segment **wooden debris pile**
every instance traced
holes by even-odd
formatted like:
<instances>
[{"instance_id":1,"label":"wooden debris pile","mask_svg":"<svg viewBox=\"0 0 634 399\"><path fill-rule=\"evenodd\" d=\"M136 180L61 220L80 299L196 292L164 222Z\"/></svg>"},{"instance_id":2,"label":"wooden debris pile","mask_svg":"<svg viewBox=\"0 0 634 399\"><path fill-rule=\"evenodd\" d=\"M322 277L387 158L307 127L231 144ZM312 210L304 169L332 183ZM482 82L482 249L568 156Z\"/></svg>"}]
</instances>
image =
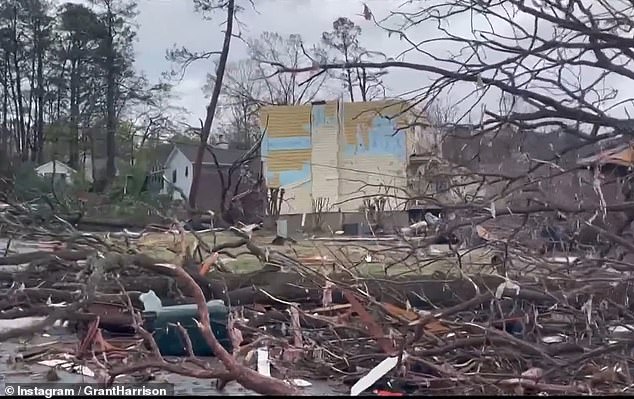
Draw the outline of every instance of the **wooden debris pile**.
<instances>
[{"instance_id":1,"label":"wooden debris pile","mask_svg":"<svg viewBox=\"0 0 634 399\"><path fill-rule=\"evenodd\" d=\"M308 258L296 257L256 245L249 229L233 229L235 240L214 246L200 242L195 249L183 241L174 246L178 261L168 262L145 255L136 244L142 235L129 234L104 236L81 234L70 227L59 245L0 258L0 319L13 320L39 316L33 326L0 331L0 340L36 333L62 319L75 328L81 340L72 357L92 361L102 379L112 381L118 376L156 369L220 381L219 389L232 379L257 392L268 394L298 394L306 379L335 379L351 386L351 395L369 391L410 394L617 393L628 393L632 384L632 343L634 320L631 274L618 265L580 257L573 262L531 256L519 263L509 243L488 242L495 250L506 249L500 261L505 265L504 273L476 275L464 272L457 278L421 276L367 276L337 264L320 269ZM200 331L224 367L211 367L206 359L195 356L187 332L180 334L188 355L176 360L164 357L139 317L144 305L140 296L152 289L166 304L196 303ZM229 248L243 248L262 262L262 269L248 273L232 273L222 268L217 255ZM234 351L224 349L212 331L205 301L221 300L231 311L226 323ZM115 333L128 333L127 342L114 338Z\"/></svg>"}]
</instances>

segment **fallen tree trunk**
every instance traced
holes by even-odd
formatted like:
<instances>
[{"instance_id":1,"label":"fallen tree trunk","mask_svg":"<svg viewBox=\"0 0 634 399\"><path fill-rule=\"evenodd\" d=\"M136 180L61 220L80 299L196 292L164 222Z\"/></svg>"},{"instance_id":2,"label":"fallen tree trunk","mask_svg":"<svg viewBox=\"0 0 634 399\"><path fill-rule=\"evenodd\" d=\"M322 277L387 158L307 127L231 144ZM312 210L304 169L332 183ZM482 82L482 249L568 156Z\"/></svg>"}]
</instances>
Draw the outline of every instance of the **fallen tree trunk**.
<instances>
[{"instance_id":1,"label":"fallen tree trunk","mask_svg":"<svg viewBox=\"0 0 634 399\"><path fill-rule=\"evenodd\" d=\"M331 279L347 286L363 285L376 300L402 306L407 300L412 306L422 309L431 309L435 307L450 307L475 297L477 293L474 282L480 291L495 291L504 280L494 276L482 276L471 280L466 279L440 280L429 279L416 281L409 279L383 279L379 280L369 279L353 280L347 275L332 275ZM233 306L258 304L265 305L275 305L281 302L321 303L325 279L315 281L315 277L308 277L295 273L271 272L251 272L243 279L238 275L232 275L228 281L213 280L214 292L220 292L220 296L216 296L215 299L223 299L227 304ZM517 298L551 305L557 302L557 298L534 289L523 288ZM341 290L334 288L332 296L333 303L347 303ZM227 290L226 295L222 290Z\"/></svg>"},{"instance_id":2,"label":"fallen tree trunk","mask_svg":"<svg viewBox=\"0 0 634 399\"><path fill-rule=\"evenodd\" d=\"M59 258L64 260L73 261L84 260L96 251L92 250L60 250L55 252L45 251L39 251L19 254L2 257L0 257L0 266L7 265L18 265L33 262L31 261Z\"/></svg>"},{"instance_id":3,"label":"fallen tree trunk","mask_svg":"<svg viewBox=\"0 0 634 399\"><path fill-rule=\"evenodd\" d=\"M50 300L53 303L60 303L64 302L69 303L76 301L80 297L79 292L73 292L62 290L43 288L39 287L37 288L26 288L12 292L11 297L0 300L0 310L11 308L17 303L26 302L24 303L38 304L45 303ZM122 293L111 294L99 293L95 294L95 301L105 303L127 303L128 295L134 307L140 307L141 303L139 299L140 292L136 291L129 291L124 294Z\"/></svg>"},{"instance_id":4,"label":"fallen tree trunk","mask_svg":"<svg viewBox=\"0 0 634 399\"><path fill-rule=\"evenodd\" d=\"M270 324L291 323L291 316L288 314L274 309L250 319L247 324L249 327L256 328ZM300 323L301 327L314 329L315 328L327 328L332 325L330 322L318 319L306 314L300 314Z\"/></svg>"},{"instance_id":5,"label":"fallen tree trunk","mask_svg":"<svg viewBox=\"0 0 634 399\"><path fill-rule=\"evenodd\" d=\"M209 278L198 275L194 267L184 270L197 282L207 300L220 299L230 306L258 304L276 306L279 302L320 303L327 279L317 274L306 275L294 272L282 272L272 267L245 274L222 273L217 271L207 274ZM455 306L476 296L478 292L495 291L505 280L498 276L486 275L474 276L470 279L465 278L449 279L427 279L413 280L409 277L393 278L354 278L346 274L332 274L327 278L343 287L364 286L377 301L402 306L407 302L418 309L430 309ZM520 281L521 288L517 298L548 306L562 301L574 306L582 304L588 299L588 290L610 293L612 299L618 302L634 296L633 288L628 284L615 284L610 280L588 283L572 278L558 280L551 278L538 286L532 281ZM101 292L116 294L121 290L146 292L152 290L168 304L182 303L186 300L177 287L173 279L167 276L143 276L142 272L129 267L123 271L119 282L105 280L99 287ZM89 250L75 251L65 251L50 252L41 251L0 258L0 265L19 264L50 259L78 260L86 258L94 252ZM16 280L43 288L54 288L56 284L65 284L53 277L48 281L42 281L38 273L19 272L14 274L2 273L0 278L8 282L7 277L14 276ZM340 290L335 288L332 299L334 303L346 303ZM146 263L153 264L163 262L138 254L134 259L144 259ZM69 301L68 297L54 293L56 301ZM575 293L566 299L561 296L562 291ZM560 294L552 296L543 290L551 290ZM62 265L59 272L61 277L65 271Z\"/></svg>"},{"instance_id":6,"label":"fallen tree trunk","mask_svg":"<svg viewBox=\"0 0 634 399\"><path fill-rule=\"evenodd\" d=\"M83 217L75 223L79 228L89 229L94 227L101 228L114 228L118 229L127 228L137 228L141 229L151 224L168 224L172 221L158 216L148 216L141 218L120 218L122 219L110 218L105 219L94 217Z\"/></svg>"},{"instance_id":7,"label":"fallen tree trunk","mask_svg":"<svg viewBox=\"0 0 634 399\"><path fill-rule=\"evenodd\" d=\"M123 266L130 261L138 266L171 276L181 283L186 292L195 299L198 309L199 327L205 340L226 368L232 378L246 388L262 394L275 395L294 395L298 393L293 387L280 380L264 376L242 365L230 354L224 348L216 338L210 325L209 312L206 304L206 300L199 286L185 270L179 266L168 264L153 264L151 258L140 255L129 257L117 255L111 255L107 260L110 264Z\"/></svg>"}]
</instances>

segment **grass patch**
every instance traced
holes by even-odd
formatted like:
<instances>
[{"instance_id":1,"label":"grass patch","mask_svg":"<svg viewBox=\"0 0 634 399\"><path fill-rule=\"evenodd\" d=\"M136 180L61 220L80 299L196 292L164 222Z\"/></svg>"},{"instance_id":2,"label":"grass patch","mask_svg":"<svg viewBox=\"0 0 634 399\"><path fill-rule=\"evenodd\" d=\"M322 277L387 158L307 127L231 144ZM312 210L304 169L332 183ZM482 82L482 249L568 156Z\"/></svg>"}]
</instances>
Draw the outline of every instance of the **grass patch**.
<instances>
[{"instance_id":1,"label":"grass patch","mask_svg":"<svg viewBox=\"0 0 634 399\"><path fill-rule=\"evenodd\" d=\"M324 257L328 259L323 271L327 273L332 272L332 264L337 263L335 270L341 271L341 264L357 275L378 277L393 276L429 276L441 274L449 277L460 275L458 257L437 253L448 249L441 246L434 247L436 254L430 255L419 254L418 259L408 255L406 251L393 248L393 244L361 242L328 242L301 240L292 245L276 246L271 245L274 235L254 234L253 240L256 244L301 260L316 257ZM174 235L157 233L146 236L138 245L139 249L154 257L170 261L178 259L175 251L180 250L180 242ZM224 250L237 258L221 255L221 258L229 270L235 273L247 273L259 270L263 266L256 257L245 253L247 249L243 247ZM472 250L461 255L462 271L468 274L489 274L495 270L491 265L491 252L484 250ZM198 235L211 247L222 244L239 240L235 235L225 232L217 232L214 240L214 234L210 232ZM195 246L196 238L187 233L187 242L191 249ZM373 258L369 263L364 260L370 249ZM319 261L311 261L315 268L323 268L318 265ZM385 265L391 265L386 273Z\"/></svg>"}]
</instances>

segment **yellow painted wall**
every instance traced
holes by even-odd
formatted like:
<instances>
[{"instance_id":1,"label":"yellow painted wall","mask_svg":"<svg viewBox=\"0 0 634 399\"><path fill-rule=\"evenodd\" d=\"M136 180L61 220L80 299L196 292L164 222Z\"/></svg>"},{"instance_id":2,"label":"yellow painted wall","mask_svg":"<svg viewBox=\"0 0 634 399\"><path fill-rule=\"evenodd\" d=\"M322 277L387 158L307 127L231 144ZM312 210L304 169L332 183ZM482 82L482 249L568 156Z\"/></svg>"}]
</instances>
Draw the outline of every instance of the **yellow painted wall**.
<instances>
[{"instance_id":1,"label":"yellow painted wall","mask_svg":"<svg viewBox=\"0 0 634 399\"><path fill-rule=\"evenodd\" d=\"M278 106L264 107L260 116L260 122L262 129L266 128L268 137L283 137L310 136L310 131L306 128L310 125L311 111L311 105L303 105L299 106Z\"/></svg>"}]
</instances>

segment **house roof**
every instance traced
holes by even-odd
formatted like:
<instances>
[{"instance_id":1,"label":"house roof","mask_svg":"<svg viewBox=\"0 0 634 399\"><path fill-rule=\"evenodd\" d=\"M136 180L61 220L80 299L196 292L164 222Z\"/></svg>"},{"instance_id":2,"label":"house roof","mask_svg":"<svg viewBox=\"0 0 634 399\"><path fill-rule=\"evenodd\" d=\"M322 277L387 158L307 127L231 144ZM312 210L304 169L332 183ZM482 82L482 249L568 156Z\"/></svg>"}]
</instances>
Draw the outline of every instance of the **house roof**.
<instances>
[{"instance_id":1,"label":"house roof","mask_svg":"<svg viewBox=\"0 0 634 399\"><path fill-rule=\"evenodd\" d=\"M158 161L161 163L165 163L170 154L173 149L173 144L169 143L160 143L153 148L151 157L156 161Z\"/></svg>"},{"instance_id":2,"label":"house roof","mask_svg":"<svg viewBox=\"0 0 634 399\"><path fill-rule=\"evenodd\" d=\"M59 168L71 171L76 173L75 169L72 168L68 165L60 161L56 160L52 161L49 161L42 164L36 167L36 171L39 171L50 164L56 163L55 164L55 169Z\"/></svg>"},{"instance_id":3,"label":"house roof","mask_svg":"<svg viewBox=\"0 0 634 399\"><path fill-rule=\"evenodd\" d=\"M231 164L243 156L246 151L240 150L225 149L219 148L214 148L213 151L217 158L219 164ZM175 148L178 148L186 157L190 162L194 163L196 159L196 155L198 150L198 144L175 144ZM213 156L210 151L204 151L203 164L208 164L212 165L215 163Z\"/></svg>"},{"instance_id":4,"label":"house roof","mask_svg":"<svg viewBox=\"0 0 634 399\"><path fill-rule=\"evenodd\" d=\"M222 211L221 198L222 194L221 181L219 175L219 169L208 167L201 169L201 181L206 183L200 185L196 202L198 209L208 209L217 212ZM246 214L250 214L259 217L264 214L264 200L266 196L263 192L257 190L242 198L240 202ZM228 192L232 196L239 182L238 191L238 195L256 187L252 179L239 178L241 171L235 170L231 181L231 186ZM224 184L228 184L228 169L221 168L220 170L224 178ZM254 169L259 167L255 162ZM255 174L258 172L254 170Z\"/></svg>"}]
</instances>

